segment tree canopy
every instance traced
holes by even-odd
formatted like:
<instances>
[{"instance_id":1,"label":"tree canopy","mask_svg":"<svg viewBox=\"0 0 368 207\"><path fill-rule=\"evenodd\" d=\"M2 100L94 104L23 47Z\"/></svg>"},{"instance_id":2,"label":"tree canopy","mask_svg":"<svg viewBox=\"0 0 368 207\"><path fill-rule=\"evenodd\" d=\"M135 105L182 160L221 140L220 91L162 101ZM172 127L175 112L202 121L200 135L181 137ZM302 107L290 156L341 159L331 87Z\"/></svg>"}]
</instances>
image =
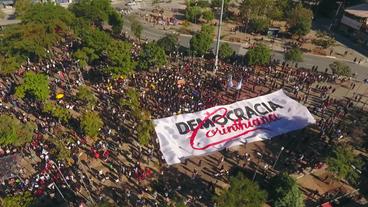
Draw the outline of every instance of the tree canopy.
<instances>
[{"instance_id":1,"label":"tree canopy","mask_svg":"<svg viewBox=\"0 0 368 207\"><path fill-rule=\"evenodd\" d=\"M157 41L157 45L158 45L164 49L167 55L177 50L178 46L178 35L172 34L167 34L167 35Z\"/></svg>"},{"instance_id":2,"label":"tree canopy","mask_svg":"<svg viewBox=\"0 0 368 207\"><path fill-rule=\"evenodd\" d=\"M270 24L270 19L268 17L264 16L258 16L250 19L249 24L249 28L248 26L249 31L257 33L263 33L267 31Z\"/></svg>"},{"instance_id":3,"label":"tree canopy","mask_svg":"<svg viewBox=\"0 0 368 207\"><path fill-rule=\"evenodd\" d=\"M224 42L226 43L221 43L219 50L219 58L225 60L231 57L234 53L234 51L229 44L230 43Z\"/></svg>"},{"instance_id":4,"label":"tree canopy","mask_svg":"<svg viewBox=\"0 0 368 207\"><path fill-rule=\"evenodd\" d=\"M121 33L123 26L123 19L121 15L122 14L120 14L114 10L114 11L110 13L109 17L108 22L112 27L112 30L113 34L117 35Z\"/></svg>"},{"instance_id":5,"label":"tree canopy","mask_svg":"<svg viewBox=\"0 0 368 207\"><path fill-rule=\"evenodd\" d=\"M255 183L248 179L240 172L236 177L230 177L230 187L228 190L224 191L218 196L215 197L214 200L217 204L217 206L222 207L261 207L266 202L267 194L265 191L261 190L259 186Z\"/></svg>"},{"instance_id":6,"label":"tree canopy","mask_svg":"<svg viewBox=\"0 0 368 207\"><path fill-rule=\"evenodd\" d=\"M355 168L359 169L362 165L362 163L353 153L353 151L351 147L341 146L335 146L327 158L328 170L334 173L337 177L341 179L345 179L354 184L355 184L359 181L360 176L356 169L353 168Z\"/></svg>"},{"instance_id":7,"label":"tree canopy","mask_svg":"<svg viewBox=\"0 0 368 207\"><path fill-rule=\"evenodd\" d=\"M26 94L28 94L35 98L36 100L43 101L47 99L49 95L50 92L48 84L49 84L48 76L39 73L35 73L32 71L28 71L25 75L23 79L23 83L16 88L16 90L15 95L20 98L24 98Z\"/></svg>"},{"instance_id":8,"label":"tree canopy","mask_svg":"<svg viewBox=\"0 0 368 207\"><path fill-rule=\"evenodd\" d=\"M19 121L19 120L12 116L3 114L5 115L0 115L0 144L3 145L9 145L20 146L31 141L33 136L33 132L36 127L34 123L28 122L24 124Z\"/></svg>"},{"instance_id":9,"label":"tree canopy","mask_svg":"<svg viewBox=\"0 0 368 207\"><path fill-rule=\"evenodd\" d=\"M300 48L296 47L293 47L287 51L286 52L284 55L284 59L287 61L296 62L302 62L303 60L303 53Z\"/></svg>"},{"instance_id":10,"label":"tree canopy","mask_svg":"<svg viewBox=\"0 0 368 207\"><path fill-rule=\"evenodd\" d=\"M104 32L97 28L87 27L82 30L79 35L82 41L80 47L76 52L74 56L82 61L84 61L89 64L93 63L101 58L103 53L107 48L110 44L111 40L112 40L108 33Z\"/></svg>"},{"instance_id":11,"label":"tree canopy","mask_svg":"<svg viewBox=\"0 0 368 207\"><path fill-rule=\"evenodd\" d=\"M208 9L207 9L203 11L202 14L202 18L208 22L212 21L215 17L215 16L212 10Z\"/></svg>"},{"instance_id":12,"label":"tree canopy","mask_svg":"<svg viewBox=\"0 0 368 207\"><path fill-rule=\"evenodd\" d=\"M201 30L201 31L192 36L191 40L190 41L190 48L193 54L198 55L203 55L207 53L211 47L213 42L214 29L212 26L206 25L202 25Z\"/></svg>"},{"instance_id":13,"label":"tree canopy","mask_svg":"<svg viewBox=\"0 0 368 207\"><path fill-rule=\"evenodd\" d=\"M89 22L90 22L95 25L101 27L103 22L109 21L109 17L114 11L109 0L82 0L72 4L69 6L69 10L74 13L76 17L79 17L84 19Z\"/></svg>"},{"instance_id":14,"label":"tree canopy","mask_svg":"<svg viewBox=\"0 0 368 207\"><path fill-rule=\"evenodd\" d=\"M22 62L22 60L20 60L15 57L10 57L0 56L0 75L7 75L12 73L18 70L19 69Z\"/></svg>"},{"instance_id":15,"label":"tree canopy","mask_svg":"<svg viewBox=\"0 0 368 207\"><path fill-rule=\"evenodd\" d=\"M334 61L333 63L329 64L329 66L333 74L335 74L339 76L350 76L351 74L351 68L349 66L342 62L338 61Z\"/></svg>"},{"instance_id":16,"label":"tree canopy","mask_svg":"<svg viewBox=\"0 0 368 207\"><path fill-rule=\"evenodd\" d=\"M106 49L107 58L108 58L109 67L107 68L110 73L114 75L130 74L133 70L135 67L136 63L132 60L131 56L131 52L132 46L131 44L125 41L112 40Z\"/></svg>"},{"instance_id":17,"label":"tree canopy","mask_svg":"<svg viewBox=\"0 0 368 207\"><path fill-rule=\"evenodd\" d=\"M16 195L6 196L6 197L2 199L1 203L3 207L16 207L14 206L21 207L29 207L33 205L35 200L31 193L32 192L26 191L24 192Z\"/></svg>"},{"instance_id":18,"label":"tree canopy","mask_svg":"<svg viewBox=\"0 0 368 207\"><path fill-rule=\"evenodd\" d=\"M272 13L274 9L274 1L272 0L243 0L239 8L240 16L243 19L250 19L253 17L265 16Z\"/></svg>"},{"instance_id":19,"label":"tree canopy","mask_svg":"<svg viewBox=\"0 0 368 207\"><path fill-rule=\"evenodd\" d=\"M270 194L272 201L272 206L277 207L305 207L303 195L298 186L295 180L287 174L286 173L282 173L282 174L277 175L270 180L270 186L272 186L272 188Z\"/></svg>"},{"instance_id":20,"label":"tree canopy","mask_svg":"<svg viewBox=\"0 0 368 207\"><path fill-rule=\"evenodd\" d=\"M62 32L69 32L69 27L75 19L74 15L63 7L59 5L51 3L45 3L41 4L31 4L31 6L25 13L22 17L22 23L26 24L29 23L35 23L43 25L47 27L48 31L52 33L59 34Z\"/></svg>"},{"instance_id":21,"label":"tree canopy","mask_svg":"<svg viewBox=\"0 0 368 207\"><path fill-rule=\"evenodd\" d=\"M261 65L268 64L271 58L271 50L266 45L262 44L258 44L253 48L249 49L246 55L247 59L249 65Z\"/></svg>"},{"instance_id":22,"label":"tree canopy","mask_svg":"<svg viewBox=\"0 0 368 207\"><path fill-rule=\"evenodd\" d=\"M45 101L47 102L43 103L43 112L48 113L49 113L54 117L60 121L66 123L68 122L71 117L71 114L69 110L54 103L50 101Z\"/></svg>"},{"instance_id":23,"label":"tree canopy","mask_svg":"<svg viewBox=\"0 0 368 207\"><path fill-rule=\"evenodd\" d=\"M138 91L133 88L129 88L126 93L127 97L122 99L120 99L120 106L129 108L137 123L137 134L139 143L143 145L148 145L151 139L151 135L154 130L154 127L151 119L151 115L149 111L143 108L140 103Z\"/></svg>"},{"instance_id":24,"label":"tree canopy","mask_svg":"<svg viewBox=\"0 0 368 207\"><path fill-rule=\"evenodd\" d=\"M87 107L91 109L97 102L97 98L94 94L92 90L87 86L83 85L82 85L80 86L79 86L77 94L76 94L78 99L81 100L87 104Z\"/></svg>"},{"instance_id":25,"label":"tree canopy","mask_svg":"<svg viewBox=\"0 0 368 207\"><path fill-rule=\"evenodd\" d=\"M303 7L300 3L294 8L293 8L290 14L288 19L289 31L293 34L300 36L303 36L309 33L310 29L311 29L312 23L313 14L311 10Z\"/></svg>"},{"instance_id":26,"label":"tree canopy","mask_svg":"<svg viewBox=\"0 0 368 207\"><path fill-rule=\"evenodd\" d=\"M159 46L158 45L156 42L151 42L145 45L144 45L143 49L140 54L139 57L140 62L139 60L138 66L142 69L148 69L151 67L159 67L165 64L166 64L167 60L165 52L163 48Z\"/></svg>"},{"instance_id":27,"label":"tree canopy","mask_svg":"<svg viewBox=\"0 0 368 207\"><path fill-rule=\"evenodd\" d=\"M197 6L189 6L191 7L187 7L185 13L185 18L189 21L193 23L197 23L199 19L200 19L202 15L202 11L201 7Z\"/></svg>"},{"instance_id":28,"label":"tree canopy","mask_svg":"<svg viewBox=\"0 0 368 207\"><path fill-rule=\"evenodd\" d=\"M17 0L15 3L15 13L17 18L22 18L23 15L27 12L29 8L31 8L32 1L30 0Z\"/></svg>"},{"instance_id":29,"label":"tree canopy","mask_svg":"<svg viewBox=\"0 0 368 207\"><path fill-rule=\"evenodd\" d=\"M37 61L45 58L49 56L47 50L54 46L66 36L72 34L71 30L69 26L74 20L74 15L62 7L51 3L47 3L43 4L33 4L21 15L22 22L21 24L13 25L5 28L2 32L0 44L0 56L15 57L18 63L22 63L28 58L32 61Z\"/></svg>"},{"instance_id":30,"label":"tree canopy","mask_svg":"<svg viewBox=\"0 0 368 207\"><path fill-rule=\"evenodd\" d=\"M98 113L94 111L88 111L84 113L80 119L80 124L84 134L90 137L96 137L99 133L100 130L103 126L103 122Z\"/></svg>"}]
</instances>

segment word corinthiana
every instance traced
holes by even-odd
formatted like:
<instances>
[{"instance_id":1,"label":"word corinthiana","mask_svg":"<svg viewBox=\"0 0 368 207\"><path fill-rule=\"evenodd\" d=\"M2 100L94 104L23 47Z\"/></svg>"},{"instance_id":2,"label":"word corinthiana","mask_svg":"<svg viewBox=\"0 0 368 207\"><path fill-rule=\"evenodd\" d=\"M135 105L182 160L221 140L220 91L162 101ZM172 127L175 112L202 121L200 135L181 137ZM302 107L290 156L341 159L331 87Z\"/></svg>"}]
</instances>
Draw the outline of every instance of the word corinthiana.
<instances>
[{"instance_id":1,"label":"word corinthiana","mask_svg":"<svg viewBox=\"0 0 368 207\"><path fill-rule=\"evenodd\" d=\"M234 146L264 139L269 139L275 136L305 127L309 124L315 123L315 120L306 107L302 105L290 98L281 90L273 93L255 98L236 102L229 105L213 107L196 113L178 115L161 119L154 120L155 128L160 144L160 149L167 163L172 164L178 163L184 159L191 156L201 155L220 150L226 147Z\"/></svg>"}]
</instances>

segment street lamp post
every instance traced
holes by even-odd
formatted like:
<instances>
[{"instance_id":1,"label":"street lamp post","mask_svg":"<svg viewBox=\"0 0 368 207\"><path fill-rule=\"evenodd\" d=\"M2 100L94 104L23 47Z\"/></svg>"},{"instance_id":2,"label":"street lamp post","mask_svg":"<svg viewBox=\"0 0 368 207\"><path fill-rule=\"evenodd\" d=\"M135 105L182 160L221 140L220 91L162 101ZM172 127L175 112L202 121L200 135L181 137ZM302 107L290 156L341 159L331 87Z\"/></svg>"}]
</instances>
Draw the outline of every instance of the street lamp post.
<instances>
[{"instance_id":1,"label":"street lamp post","mask_svg":"<svg viewBox=\"0 0 368 207\"><path fill-rule=\"evenodd\" d=\"M278 154L277 158L274 163L273 166L274 169L280 156L282 152L285 148L282 146Z\"/></svg>"},{"instance_id":2,"label":"street lamp post","mask_svg":"<svg viewBox=\"0 0 368 207\"><path fill-rule=\"evenodd\" d=\"M52 163L56 168L62 177L64 181L68 187L68 188L72 189L71 188L69 184L61 171L57 164L53 161L52 162Z\"/></svg>"},{"instance_id":3,"label":"street lamp post","mask_svg":"<svg viewBox=\"0 0 368 207\"><path fill-rule=\"evenodd\" d=\"M221 5L221 9L219 21L218 25L217 40L216 47L215 64L214 72L215 74L218 68L218 56L220 44L221 28L223 14L224 4L224 0L222 0Z\"/></svg>"}]
</instances>

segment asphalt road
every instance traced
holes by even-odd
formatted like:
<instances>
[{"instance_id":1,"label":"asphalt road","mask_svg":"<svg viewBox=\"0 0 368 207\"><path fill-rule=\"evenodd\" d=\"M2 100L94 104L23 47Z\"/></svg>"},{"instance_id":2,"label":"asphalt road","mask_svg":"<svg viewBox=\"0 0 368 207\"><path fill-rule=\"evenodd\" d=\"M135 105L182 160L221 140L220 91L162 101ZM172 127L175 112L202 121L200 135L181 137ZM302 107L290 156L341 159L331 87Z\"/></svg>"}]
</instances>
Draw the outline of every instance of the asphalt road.
<instances>
[{"instance_id":1,"label":"asphalt road","mask_svg":"<svg viewBox=\"0 0 368 207\"><path fill-rule=\"evenodd\" d=\"M312 68L313 64L314 65L318 66L318 70L325 71L325 68L328 68L328 65L333 62L339 59L335 58L310 54L304 54L303 61L304 62L298 63L299 66L307 68ZM168 32L158 29L147 24L143 24L143 28L142 37L148 40L157 40L163 37ZM353 72L357 74L356 79L361 80L368 78L368 66L365 64L359 64L344 60L338 60L345 63L350 66ZM240 43L228 42L237 54L242 55L246 54L247 50L244 46L246 45ZM179 44L185 47L189 47L189 42L191 38L191 35L187 35L179 34ZM273 51L273 58L283 61L284 57L283 52L279 51ZM130 31L130 25L129 21L125 21L124 29L123 30L129 33ZM214 40L213 48L215 48L215 42Z\"/></svg>"},{"instance_id":2,"label":"asphalt road","mask_svg":"<svg viewBox=\"0 0 368 207\"><path fill-rule=\"evenodd\" d=\"M323 71L327 68L329 64L339 59L324 56L320 56L309 54L304 54L303 62L298 65L306 68L310 68L314 65L317 65L319 70ZM160 29L156 28L149 24L145 23L143 27L142 37L149 40L157 40L164 36L166 32ZM357 64L350 61L342 60L338 60L345 63L350 66L353 72L357 74L356 79L361 80L368 78L368 64ZM247 51L244 47L245 45L241 43L228 42L234 50L240 55L244 55ZM179 37L179 44L185 47L189 47L189 43L191 36L189 35L185 35L181 34ZM273 57L283 62L283 53L279 51L273 51ZM129 33L130 31L130 24L127 18L125 19L123 30ZM17 20L0 20L0 24L18 23ZM121 8L125 7L123 2L113 3L114 8ZM9 16L11 12L6 12ZM215 48L215 40L214 42L213 48Z\"/></svg>"}]
</instances>

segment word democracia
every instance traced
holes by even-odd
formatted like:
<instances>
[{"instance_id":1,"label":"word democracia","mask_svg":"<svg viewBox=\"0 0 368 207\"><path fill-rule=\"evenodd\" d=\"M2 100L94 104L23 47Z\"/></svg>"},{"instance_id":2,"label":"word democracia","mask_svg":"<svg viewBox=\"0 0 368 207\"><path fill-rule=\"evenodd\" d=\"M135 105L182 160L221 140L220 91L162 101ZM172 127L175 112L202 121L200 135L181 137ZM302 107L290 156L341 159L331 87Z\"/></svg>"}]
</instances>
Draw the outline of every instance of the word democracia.
<instances>
[{"instance_id":1,"label":"word democracia","mask_svg":"<svg viewBox=\"0 0 368 207\"><path fill-rule=\"evenodd\" d=\"M219 108L213 112L208 114L204 119L199 118L186 121L187 122L180 122L176 123L177 131L178 129L179 134L184 135L199 129L207 129L216 127L216 125L220 125L223 128L211 130L206 133L207 137L213 137L216 133L223 134L222 132L230 131L232 126L232 129L242 130L244 128L249 128L271 122L279 119L275 112L278 108L282 108L284 107L271 101L253 104L253 107L247 106L243 108L237 108L232 110L228 110L225 108ZM234 123L231 126L223 127L230 122ZM222 110L223 114L217 114Z\"/></svg>"}]
</instances>

